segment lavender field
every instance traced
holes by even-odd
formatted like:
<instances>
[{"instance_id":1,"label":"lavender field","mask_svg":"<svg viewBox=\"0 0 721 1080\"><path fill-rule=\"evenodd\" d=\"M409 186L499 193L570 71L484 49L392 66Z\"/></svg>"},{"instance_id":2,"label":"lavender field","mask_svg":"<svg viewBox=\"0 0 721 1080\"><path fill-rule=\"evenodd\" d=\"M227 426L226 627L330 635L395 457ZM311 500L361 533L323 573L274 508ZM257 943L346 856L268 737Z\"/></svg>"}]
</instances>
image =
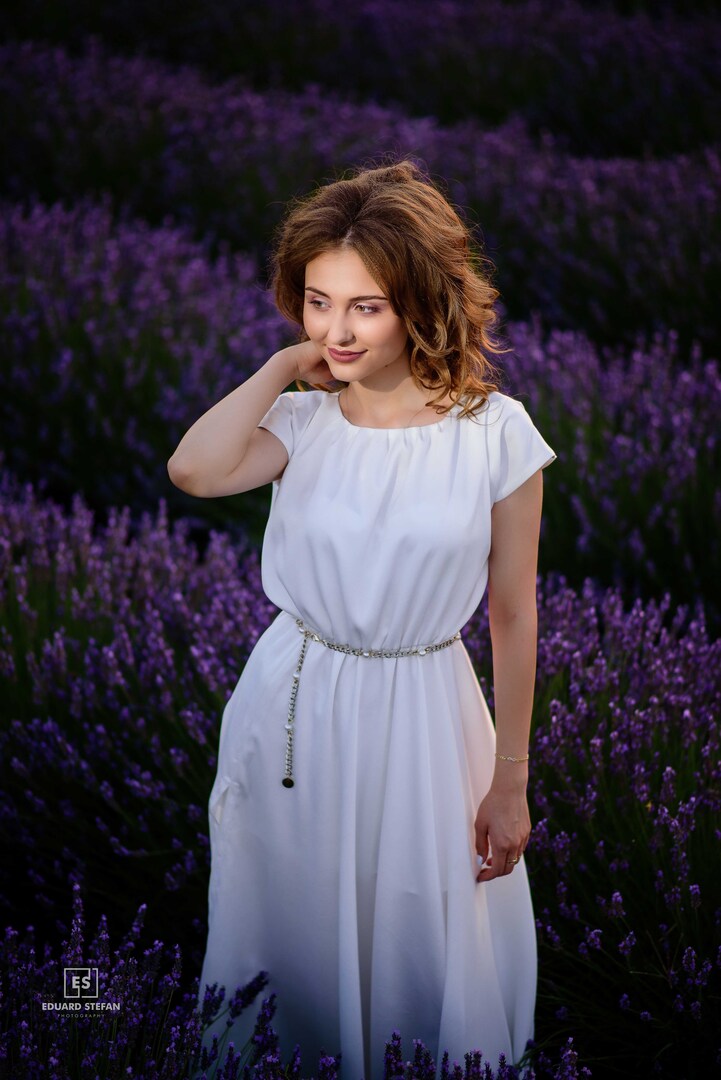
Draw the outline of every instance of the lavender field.
<instances>
[{"instance_id":1,"label":"lavender field","mask_svg":"<svg viewBox=\"0 0 721 1080\"><path fill-rule=\"evenodd\" d=\"M6 165L0 184L0 834L0 1076L12 1078L341 1078L342 1060L303 1061L276 1038L265 972L248 986L209 989L201 1014L194 1011L206 931L209 848L207 816L222 711L252 648L277 611L260 588L260 549L270 489L225 499L193 500L169 484L165 463L191 422L293 338L266 293L268 244L286 199L357 164L408 154L420 162L465 213L495 268L504 333L512 349L503 360L506 392L519 396L559 457L546 479L539 580L539 653L529 791L534 826L527 857L537 919L540 973L536 1037L525 1062L524 1078L708 1077L721 1066L721 901L717 881L721 799L721 370L719 366L721 262L721 18L709 2L690 17L681 3L469 0L362 2L347 11L324 0L214 5L55 5L9 4L0 24L0 145ZM436 1061L388 1016L385 1079L436 1078ZM69 1015L42 1006L62 999L64 967L98 968L99 998L120 1008ZM200 1051L202 1030L221 1012L232 1018L246 1008L258 1016L253 1045ZM469 1046L465 1061L441 1063L447 1080L518 1080L521 1070ZM461 631L484 692L494 707L486 604Z\"/></svg>"}]
</instances>

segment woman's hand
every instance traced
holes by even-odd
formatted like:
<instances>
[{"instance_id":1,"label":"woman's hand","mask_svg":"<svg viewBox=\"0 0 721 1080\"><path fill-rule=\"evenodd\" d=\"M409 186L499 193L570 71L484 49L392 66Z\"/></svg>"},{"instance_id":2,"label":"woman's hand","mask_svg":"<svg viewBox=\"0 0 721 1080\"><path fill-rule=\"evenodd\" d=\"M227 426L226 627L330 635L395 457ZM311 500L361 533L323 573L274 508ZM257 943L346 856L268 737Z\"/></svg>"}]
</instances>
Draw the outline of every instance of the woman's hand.
<instances>
[{"instance_id":1,"label":"woman's hand","mask_svg":"<svg viewBox=\"0 0 721 1080\"><path fill-rule=\"evenodd\" d=\"M476 850L486 863L476 877L478 883L511 873L516 863L525 850L530 835L531 825L526 794L526 778L500 777L497 772L489 791L479 806L475 822ZM512 768L519 768L513 763Z\"/></svg>"},{"instance_id":2,"label":"woman's hand","mask_svg":"<svg viewBox=\"0 0 721 1080\"><path fill-rule=\"evenodd\" d=\"M305 341L280 350L274 355L288 366L289 377L288 381L299 380L312 383L325 383L334 381L334 377L328 365L318 348L310 341Z\"/></svg>"}]
</instances>

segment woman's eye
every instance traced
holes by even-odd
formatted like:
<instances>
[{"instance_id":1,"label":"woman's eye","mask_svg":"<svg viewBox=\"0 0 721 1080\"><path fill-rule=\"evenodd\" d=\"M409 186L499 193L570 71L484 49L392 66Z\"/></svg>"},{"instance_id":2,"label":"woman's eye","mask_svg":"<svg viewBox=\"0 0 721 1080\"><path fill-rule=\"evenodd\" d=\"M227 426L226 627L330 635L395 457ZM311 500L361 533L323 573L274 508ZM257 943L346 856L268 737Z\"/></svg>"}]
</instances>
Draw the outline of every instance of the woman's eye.
<instances>
[{"instance_id":1,"label":"woman's eye","mask_svg":"<svg viewBox=\"0 0 721 1080\"><path fill-rule=\"evenodd\" d=\"M308 305L318 310L327 310L329 306L328 302L319 298L308 298L307 301ZM376 314L380 309L374 305L368 304L357 304L354 309L362 314Z\"/></svg>"}]
</instances>

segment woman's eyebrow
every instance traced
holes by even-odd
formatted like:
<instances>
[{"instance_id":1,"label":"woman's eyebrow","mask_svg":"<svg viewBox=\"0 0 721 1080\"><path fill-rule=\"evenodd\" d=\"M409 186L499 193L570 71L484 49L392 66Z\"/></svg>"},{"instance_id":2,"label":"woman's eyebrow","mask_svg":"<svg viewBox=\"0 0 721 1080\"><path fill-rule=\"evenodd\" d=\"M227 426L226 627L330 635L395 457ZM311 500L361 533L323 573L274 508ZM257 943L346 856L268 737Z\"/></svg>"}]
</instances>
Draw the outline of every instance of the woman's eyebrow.
<instances>
[{"instance_id":1,"label":"woman's eyebrow","mask_svg":"<svg viewBox=\"0 0 721 1080\"><path fill-rule=\"evenodd\" d=\"M359 296L351 298L349 302L365 301L370 300L387 300L387 297L376 295L367 295L365 296ZM306 286L304 291L310 291L324 297L331 299L328 295L321 290L313 288L312 286Z\"/></svg>"}]
</instances>

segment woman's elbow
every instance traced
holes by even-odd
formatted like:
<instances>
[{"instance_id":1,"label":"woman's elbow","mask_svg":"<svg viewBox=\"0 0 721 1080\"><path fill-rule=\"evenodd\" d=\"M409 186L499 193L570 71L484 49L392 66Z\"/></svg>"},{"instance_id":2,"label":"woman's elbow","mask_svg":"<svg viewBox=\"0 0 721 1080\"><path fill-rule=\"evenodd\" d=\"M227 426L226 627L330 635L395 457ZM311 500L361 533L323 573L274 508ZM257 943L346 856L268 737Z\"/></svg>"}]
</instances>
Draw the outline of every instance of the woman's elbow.
<instances>
[{"instance_id":1,"label":"woman's elbow","mask_svg":"<svg viewBox=\"0 0 721 1080\"><path fill-rule=\"evenodd\" d=\"M173 456L167 461L167 470L170 481L175 487L188 494L194 494L192 477L189 471L183 467L182 461Z\"/></svg>"},{"instance_id":2,"label":"woman's elbow","mask_svg":"<svg viewBox=\"0 0 721 1080\"><path fill-rule=\"evenodd\" d=\"M488 605L489 620L493 623L500 626L527 626L532 629L536 627L538 622L537 603L535 589L532 595L526 591L520 593L516 591L502 592L489 590Z\"/></svg>"}]
</instances>

